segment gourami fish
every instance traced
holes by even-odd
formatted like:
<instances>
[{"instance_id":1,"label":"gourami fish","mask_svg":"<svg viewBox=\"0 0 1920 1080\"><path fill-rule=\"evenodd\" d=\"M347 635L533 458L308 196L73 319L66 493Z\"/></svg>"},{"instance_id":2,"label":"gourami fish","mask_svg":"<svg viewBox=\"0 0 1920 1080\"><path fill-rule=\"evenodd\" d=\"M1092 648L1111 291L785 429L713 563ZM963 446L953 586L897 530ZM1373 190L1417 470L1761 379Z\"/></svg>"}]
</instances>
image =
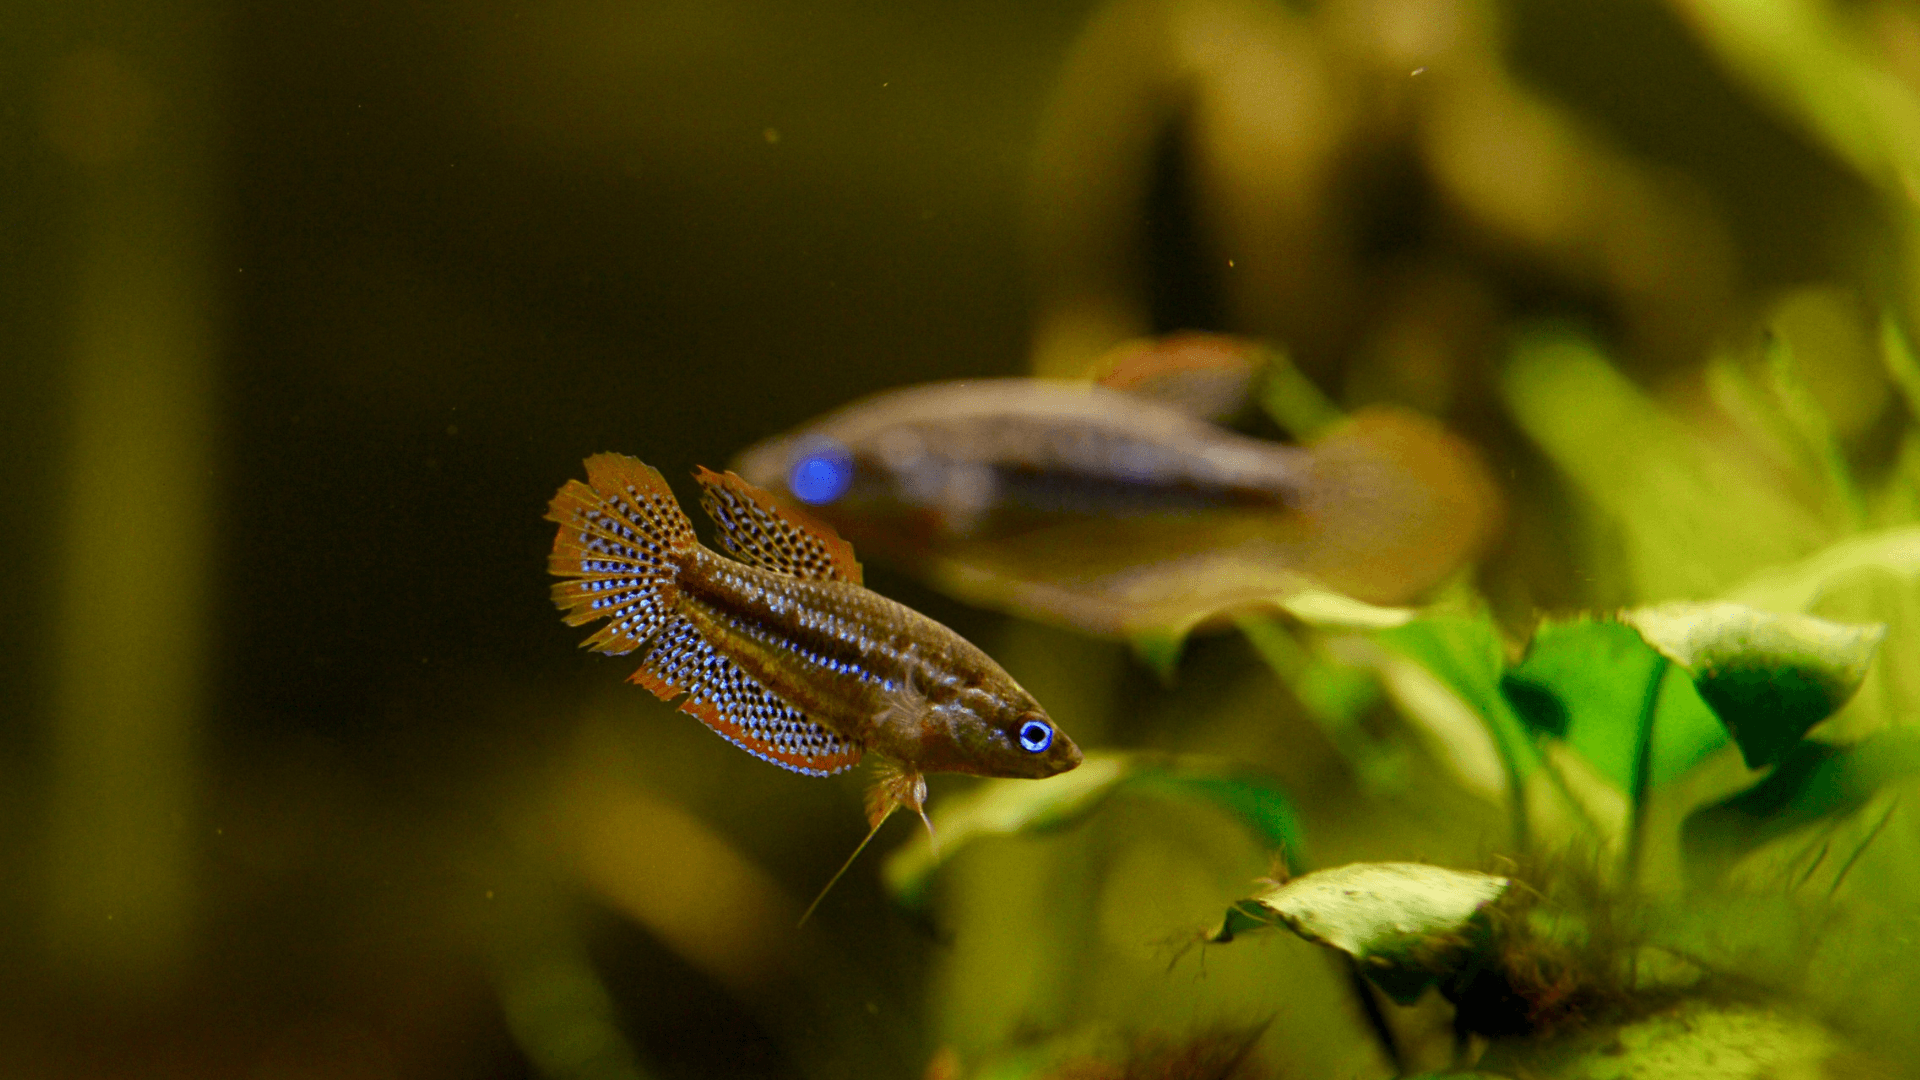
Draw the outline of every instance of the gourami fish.
<instances>
[{"instance_id":1,"label":"gourami fish","mask_svg":"<svg viewBox=\"0 0 1920 1080\"><path fill-rule=\"evenodd\" d=\"M1501 517L1499 492L1473 450L1431 420L1399 408L1365 409L1307 445L1293 446L1238 434L1155 397L1065 380L1007 378L931 384L880 393L747 450L736 462L741 475L807 506L872 551L892 556L962 598L1087 630L1127 636L1193 626L1317 586L1380 605L1404 603L1437 585L1484 550Z\"/></svg>"},{"instance_id":2,"label":"gourami fish","mask_svg":"<svg viewBox=\"0 0 1920 1080\"><path fill-rule=\"evenodd\" d=\"M641 665L631 678L665 701L684 695L680 708L757 757L797 772L823 777L852 768L869 751L883 760L866 807L873 830L901 805L925 817L926 772L952 772L994 777L1044 778L1076 767L1082 754L1029 693L986 654L944 625L865 588L851 546L828 527L733 475L697 470L703 505L731 559L702 546L660 472L629 456L602 454L586 459L587 482L569 481L551 502L546 518L560 525L549 563L553 599L573 627L607 619L582 645L613 656L641 651Z\"/></svg>"}]
</instances>

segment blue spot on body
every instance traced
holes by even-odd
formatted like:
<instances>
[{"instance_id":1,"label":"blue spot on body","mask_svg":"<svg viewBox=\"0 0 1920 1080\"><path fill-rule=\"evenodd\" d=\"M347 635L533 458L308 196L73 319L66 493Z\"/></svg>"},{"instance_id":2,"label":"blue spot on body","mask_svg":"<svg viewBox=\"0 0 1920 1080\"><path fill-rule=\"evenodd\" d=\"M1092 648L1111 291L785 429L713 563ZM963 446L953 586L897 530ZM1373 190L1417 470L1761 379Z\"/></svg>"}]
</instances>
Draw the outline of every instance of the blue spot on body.
<instances>
[{"instance_id":1,"label":"blue spot on body","mask_svg":"<svg viewBox=\"0 0 1920 1080\"><path fill-rule=\"evenodd\" d=\"M832 439L817 437L804 443L795 454L788 476L788 487L793 496L806 504L819 505L834 502L848 490L853 477L853 458L846 446Z\"/></svg>"}]
</instances>

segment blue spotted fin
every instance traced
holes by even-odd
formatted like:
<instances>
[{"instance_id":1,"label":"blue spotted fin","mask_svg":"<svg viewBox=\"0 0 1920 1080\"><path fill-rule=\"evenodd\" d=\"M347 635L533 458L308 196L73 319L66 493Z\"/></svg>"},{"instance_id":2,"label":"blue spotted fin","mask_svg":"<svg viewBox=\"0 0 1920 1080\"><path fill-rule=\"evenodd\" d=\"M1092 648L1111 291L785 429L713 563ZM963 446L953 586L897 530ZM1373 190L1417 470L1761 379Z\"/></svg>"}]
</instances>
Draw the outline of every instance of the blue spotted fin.
<instances>
[{"instance_id":1,"label":"blue spotted fin","mask_svg":"<svg viewBox=\"0 0 1920 1080\"><path fill-rule=\"evenodd\" d=\"M610 621L582 644L613 656L633 652L658 632L672 616L678 597L678 557L691 550L696 542L692 527L660 472L635 459L617 454L598 454L586 460L588 482L569 481L552 500L546 518L561 525L548 562L551 574L568 579L552 585L551 597L570 627L605 618Z\"/></svg>"},{"instance_id":2,"label":"blue spotted fin","mask_svg":"<svg viewBox=\"0 0 1920 1080\"><path fill-rule=\"evenodd\" d=\"M717 473L700 467L695 475L702 488L702 507L719 528L720 541L729 553L763 568L797 577L862 583L862 571L850 545L829 527L794 507L780 505L772 496L731 472Z\"/></svg>"},{"instance_id":3,"label":"blue spotted fin","mask_svg":"<svg viewBox=\"0 0 1920 1080\"><path fill-rule=\"evenodd\" d=\"M807 775L826 776L849 769L861 760L863 747L806 717L717 650L684 617L676 616L649 646L643 664L631 679L666 701L686 692L681 708L736 745L762 759Z\"/></svg>"}]
</instances>

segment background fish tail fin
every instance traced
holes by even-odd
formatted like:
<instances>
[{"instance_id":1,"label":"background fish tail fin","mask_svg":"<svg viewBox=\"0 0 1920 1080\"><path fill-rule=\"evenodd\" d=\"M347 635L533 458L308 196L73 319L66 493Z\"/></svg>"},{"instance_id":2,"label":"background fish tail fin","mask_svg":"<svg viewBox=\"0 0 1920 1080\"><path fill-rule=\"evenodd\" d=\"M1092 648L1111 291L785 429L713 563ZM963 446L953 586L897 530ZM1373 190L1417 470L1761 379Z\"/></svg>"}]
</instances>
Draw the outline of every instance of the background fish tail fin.
<instances>
[{"instance_id":1,"label":"background fish tail fin","mask_svg":"<svg viewBox=\"0 0 1920 1080\"><path fill-rule=\"evenodd\" d=\"M1324 585L1371 603L1400 604L1417 598L1484 554L1501 527L1505 506L1499 489L1476 450L1432 419L1404 409L1377 407L1361 411L1312 446L1313 480L1305 507L1301 570Z\"/></svg>"},{"instance_id":2,"label":"background fish tail fin","mask_svg":"<svg viewBox=\"0 0 1920 1080\"><path fill-rule=\"evenodd\" d=\"M599 454L586 460L588 482L570 481L552 499L546 518L560 525L549 560L550 573L564 579L552 587L552 600L566 613L565 622L577 626L603 619L608 622L582 644L608 654L625 654L643 645L669 621L677 604L680 561L696 544L692 526L659 472L633 458L615 454Z\"/></svg>"}]
</instances>

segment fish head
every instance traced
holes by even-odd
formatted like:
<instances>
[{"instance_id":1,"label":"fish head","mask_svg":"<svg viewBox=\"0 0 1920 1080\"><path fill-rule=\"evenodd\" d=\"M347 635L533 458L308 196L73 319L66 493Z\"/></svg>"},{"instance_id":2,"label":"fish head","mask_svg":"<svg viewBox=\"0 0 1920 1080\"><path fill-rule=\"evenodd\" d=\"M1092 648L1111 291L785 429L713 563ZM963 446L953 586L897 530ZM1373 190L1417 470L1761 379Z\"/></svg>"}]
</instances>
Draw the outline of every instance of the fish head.
<instances>
[{"instance_id":1,"label":"fish head","mask_svg":"<svg viewBox=\"0 0 1920 1080\"><path fill-rule=\"evenodd\" d=\"M949 757L933 771L953 771L993 777L1039 779L1067 771L1082 763L1082 752L1028 693L1014 685L998 691L976 690L935 708L939 712L946 712L945 723L936 725L951 740L947 755L935 754L929 757Z\"/></svg>"}]
</instances>

